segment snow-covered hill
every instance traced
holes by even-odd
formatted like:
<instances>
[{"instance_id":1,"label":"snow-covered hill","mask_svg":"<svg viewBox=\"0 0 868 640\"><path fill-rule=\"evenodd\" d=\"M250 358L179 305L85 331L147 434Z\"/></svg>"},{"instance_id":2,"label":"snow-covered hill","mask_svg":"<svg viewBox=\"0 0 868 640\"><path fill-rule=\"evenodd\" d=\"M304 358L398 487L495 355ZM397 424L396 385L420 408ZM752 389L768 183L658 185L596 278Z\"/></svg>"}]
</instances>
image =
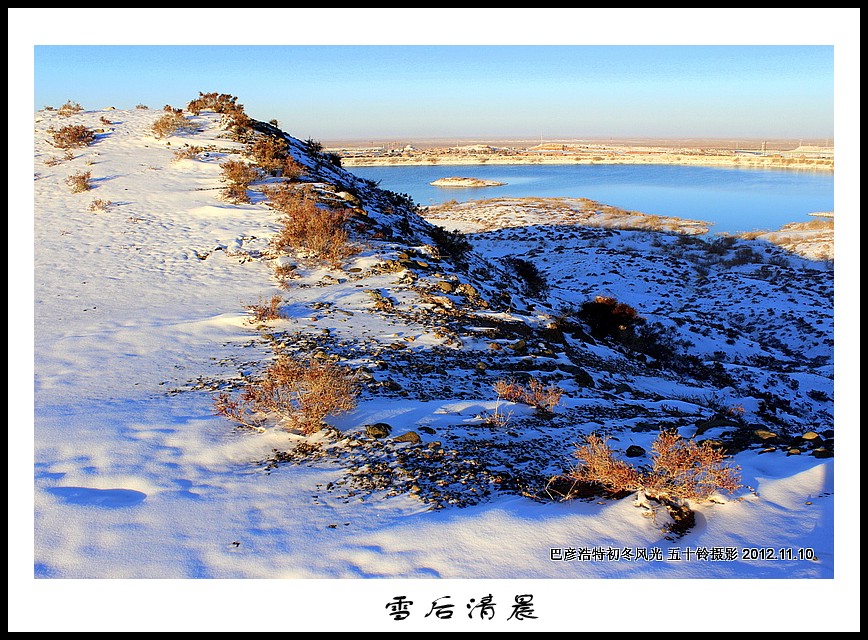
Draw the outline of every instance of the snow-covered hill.
<instances>
[{"instance_id":1,"label":"snow-covered hill","mask_svg":"<svg viewBox=\"0 0 868 640\"><path fill-rule=\"evenodd\" d=\"M403 578L505 579L525 590L537 578L833 578L834 570L833 273L830 266L758 241L707 237L665 219L638 222L593 201L487 201L426 210L343 169L312 141L302 142L263 122L228 127L226 113L183 111L185 128L158 138L151 127L169 111L38 111L35 118L35 503L33 572L37 578L388 578L396 581L358 595L369 619L391 621L386 604L402 589L419 601L412 615L421 619L442 590ZM668 515L634 506L634 496L564 499L549 481L576 468L575 448L590 432L605 435L619 457L637 466L651 464L652 443L662 428L722 446L740 468L743 489L691 506L696 519L684 530L667 529ZM238 398L245 384L257 381L278 353L336 364L358 376L362 388L354 410L327 418L329 427L307 435L269 418L247 430L214 412L217 394ZM283 223L268 194L282 185L346 216L351 250L333 264L275 245ZM283 139L298 172L262 174L245 190L247 202L226 200L225 162L253 162L249 148L259 139ZM632 339L594 337L581 306L599 296L620 301L646 320ZM497 397L495 383L540 381L563 394L550 413ZM96 133L90 145L57 149L52 132L76 124ZM276 318L256 321L252 312L276 295ZM89 171L88 190L74 193L67 179ZM457 582L455 597L477 597L472 585ZM549 621L569 613L548 608Z\"/></svg>"}]
</instances>

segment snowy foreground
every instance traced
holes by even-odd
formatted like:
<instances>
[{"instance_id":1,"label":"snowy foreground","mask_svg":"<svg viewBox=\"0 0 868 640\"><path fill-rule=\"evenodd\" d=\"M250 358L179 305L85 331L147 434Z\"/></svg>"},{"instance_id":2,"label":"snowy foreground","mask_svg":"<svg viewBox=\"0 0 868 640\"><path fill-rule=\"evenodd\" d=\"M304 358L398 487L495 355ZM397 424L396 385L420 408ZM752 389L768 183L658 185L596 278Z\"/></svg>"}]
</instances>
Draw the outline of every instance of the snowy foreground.
<instances>
[{"instance_id":1,"label":"snowy foreground","mask_svg":"<svg viewBox=\"0 0 868 640\"><path fill-rule=\"evenodd\" d=\"M611 616L593 629L675 628L722 629L757 623L756 607L783 628L835 629L822 611L807 614L813 597L825 601L852 555L834 545L833 272L830 265L748 242L710 253L695 236L632 229L581 212L595 202L490 203L422 213L436 225L465 232L474 250L463 267L435 259L421 217L390 237L359 229L352 239L361 250L334 270L293 261L293 277L279 287L268 242L278 225L256 182L247 205L221 199L220 162L242 158L243 144L227 137L217 113L188 116L198 129L159 140L148 129L162 111L139 109L131 111L37 112L35 121L35 389L33 558L26 545L10 552L10 573L27 564L25 628L67 630L481 629L579 629L578 608ZM696 524L679 537L666 531L662 516L636 506L634 498L546 499L546 480L575 467L574 447L587 432L605 432L620 455L632 444L646 449L663 426L739 445L732 461L741 467L743 490L693 507ZM238 428L214 412L215 394L261 372L278 343L289 349L338 356L342 364L364 371L366 384L355 410L327 420L336 429L305 436L271 425L263 433ZM539 336L559 310L597 296L614 296L689 342L688 352L717 373L709 379L654 369L613 346L570 335L544 343ZM309 154L305 145L291 138L291 150L322 197L340 203L349 187L372 228L393 226L402 201ZM528 406L498 401L492 383L517 374L533 374L565 391L553 414L542 419ZM93 144L60 161L46 131L71 123L101 130ZM535 262L549 287L533 303L507 268L509 255ZM280 294L282 318L257 324L246 307ZM91 190L75 194L64 181L77 171L91 171ZM455 605L453 619L425 616L444 595ZM210 149L186 160L173 157L184 143ZM499 429L484 420L495 411L511 412L510 423ZM367 437L366 425L389 424L385 440ZM301 440L319 455L291 455ZM399 621L400 595L415 603ZM681 579L653 583L602 579ZM491 594L495 609L475 607Z\"/></svg>"}]
</instances>

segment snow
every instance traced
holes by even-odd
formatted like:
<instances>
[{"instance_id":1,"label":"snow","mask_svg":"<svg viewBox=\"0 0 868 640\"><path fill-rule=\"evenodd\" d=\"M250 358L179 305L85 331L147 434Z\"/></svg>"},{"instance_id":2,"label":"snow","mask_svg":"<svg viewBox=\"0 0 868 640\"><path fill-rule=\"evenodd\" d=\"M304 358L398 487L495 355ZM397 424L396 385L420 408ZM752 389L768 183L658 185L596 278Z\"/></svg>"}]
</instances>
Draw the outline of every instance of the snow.
<instances>
[{"instance_id":1,"label":"snow","mask_svg":"<svg viewBox=\"0 0 868 640\"><path fill-rule=\"evenodd\" d=\"M192 120L200 130L157 141L147 130L160 110L84 111L65 119L47 110L36 112L34 183L34 369L33 494L10 470L10 498L24 498L24 512L9 519L34 524L31 540L10 544L10 598L28 605L13 612L21 625L42 630L175 630L394 629L385 605L401 593L416 603L403 629L441 629L424 617L434 599L449 594L457 609L449 629L574 629L577 607L587 608L588 624L617 630L650 629L655 621L635 612L637 605L695 618L697 627L752 629L776 617L763 579L774 579L777 629L833 630L832 609L859 605L840 593L842 579L858 568L858 549L840 541L850 531L836 527L835 459L747 449L734 456L747 488L722 500L694 506L698 524L683 538L672 540L661 531L661 514L651 517L631 499L542 502L504 491L470 506L436 509L410 492L331 490L347 473L340 465L316 461L265 468L262 461L300 440L328 445L326 431L307 438L273 427L260 434L241 430L213 412L215 385L257 373L273 353L263 335L275 331L354 344L344 361L365 366L395 350L434 365L441 353L482 353L491 339L441 335L416 316L376 313L370 289L389 296L400 309L437 307L400 284L409 271L371 272L401 249L369 242L339 270L302 267L287 289L279 288L265 254L277 218L261 199L239 206L219 199L220 162L244 148L225 137L217 115L206 112ZM657 321L673 317L708 333L693 335L693 349L706 356L722 347L728 368L793 398L809 429L832 429L831 412L806 392L834 394L828 338L833 314L823 291L781 291L767 281L724 271L712 284L674 290L671 283L685 277L646 231L625 231L555 251L544 225L555 225L549 212L520 211L523 241L553 283L552 308L597 292L616 295ZM341 433L358 434L362 425L389 422L395 435L428 427L423 440L486 436L479 416L498 407L518 420L533 419L528 406L503 403L456 365L448 398L435 382L417 381L410 363L405 370L369 368L376 382L396 378L405 392L364 393L356 410L329 420ZM637 419L621 418L619 451L634 443L649 449L653 433L630 429L649 415L677 414L708 420L715 402L757 414L756 398L625 370L593 373L597 381L626 382L629 392L590 390L568 381L556 415L577 417L562 434L556 462L569 465L576 436L601 426L586 417L613 405L636 408ZM803 349L829 360L812 371L793 371L799 391L783 390L790 378L731 355L770 355L768 344L746 330L726 344L726 325L737 315L805 317L811 331L783 330L774 357ZM445 214L432 222L469 232L475 249L492 260L508 253L509 229L480 207L480 224ZM100 115L112 121L110 129L71 160L48 166L45 159L63 154L48 144L46 129L75 123L97 128ZM661 550L663 560L551 559L567 550ZM286 318L257 328L244 307L274 295L283 296ZM500 604L496 619L467 620L465 603L491 593ZM534 593L539 620L506 621L514 595ZM812 552L813 560L742 559L745 550L768 548ZM737 550L733 560L669 560L689 549ZM79 169L92 171L93 190L73 195L63 180ZM173 163L173 152L185 143L218 148L205 157ZM587 345L587 355L620 363L624 357L603 345ZM10 347L25 334L10 298ZM647 278L614 278L635 260ZM806 261L802 269L831 284L832 274ZM703 325L711 308L719 310L720 328ZM322 168L322 180L347 179L335 168ZM95 198L112 201L103 213L87 207ZM364 203L370 217L383 216L380 205ZM15 436L27 418L9 419ZM843 502L837 511L858 511L858 503ZM440 296L460 306L467 299L451 294ZM526 321L542 322L551 316L544 310ZM27 578L12 596L12 577ZM512 317L482 309L479 317ZM817 604L820 611L807 611L800 599ZM10 446L10 464L24 456ZM431 281L456 275L449 271L431 276ZM10 378L20 375L10 355ZM854 426L841 424L839 439Z\"/></svg>"}]
</instances>

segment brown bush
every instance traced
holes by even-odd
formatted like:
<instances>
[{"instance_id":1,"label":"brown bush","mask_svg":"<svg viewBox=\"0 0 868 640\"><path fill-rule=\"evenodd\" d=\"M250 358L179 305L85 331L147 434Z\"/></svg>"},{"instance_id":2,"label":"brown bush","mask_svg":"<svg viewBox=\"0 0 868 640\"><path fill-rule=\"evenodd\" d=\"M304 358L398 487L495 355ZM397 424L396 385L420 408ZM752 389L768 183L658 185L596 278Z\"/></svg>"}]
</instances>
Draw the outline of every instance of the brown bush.
<instances>
[{"instance_id":1,"label":"brown bush","mask_svg":"<svg viewBox=\"0 0 868 640\"><path fill-rule=\"evenodd\" d=\"M151 132L159 139L171 136L177 133L190 130L190 123L181 113L169 112L158 118L150 127Z\"/></svg>"},{"instance_id":2,"label":"brown bush","mask_svg":"<svg viewBox=\"0 0 868 640\"><path fill-rule=\"evenodd\" d=\"M96 213L104 213L113 203L110 201L102 199L98 199L93 201L92 201L89 207L89 210Z\"/></svg>"},{"instance_id":3,"label":"brown bush","mask_svg":"<svg viewBox=\"0 0 868 640\"><path fill-rule=\"evenodd\" d=\"M294 207L308 195L304 192L286 182L282 182L275 186L266 186L261 190L268 200L267 204L274 209L283 213L291 213Z\"/></svg>"},{"instance_id":4,"label":"brown bush","mask_svg":"<svg viewBox=\"0 0 868 640\"><path fill-rule=\"evenodd\" d=\"M199 92L199 97L188 103L187 110L198 116L203 110L210 110L224 115L224 126L232 132L235 137L239 138L249 131L253 121L245 114L243 105L237 103L237 97L228 94L206 93Z\"/></svg>"},{"instance_id":5,"label":"brown bush","mask_svg":"<svg viewBox=\"0 0 868 640\"><path fill-rule=\"evenodd\" d=\"M545 412L552 412L559 403L563 390L558 387L546 387L536 378L531 377L525 386L513 380L499 380L494 385L494 390L500 399L525 404Z\"/></svg>"},{"instance_id":6,"label":"brown bush","mask_svg":"<svg viewBox=\"0 0 868 640\"><path fill-rule=\"evenodd\" d=\"M233 202L251 202L247 193L247 189L251 183L259 179L260 175L259 171L253 166L241 161L230 160L221 165L222 173L221 180L228 183L222 192L225 198Z\"/></svg>"},{"instance_id":7,"label":"brown bush","mask_svg":"<svg viewBox=\"0 0 868 640\"><path fill-rule=\"evenodd\" d=\"M583 463L569 475L577 481L595 483L612 492L642 492L647 497L663 503L690 501L701 502L707 500L717 491L732 493L741 488L739 467L730 465L725 454L708 442L696 443L693 439L685 440L676 433L664 431L659 434L652 447L652 463L649 471L640 471L623 461L617 460L605 440L595 434L588 435L586 444L579 446L574 455Z\"/></svg>"},{"instance_id":8,"label":"brown bush","mask_svg":"<svg viewBox=\"0 0 868 640\"><path fill-rule=\"evenodd\" d=\"M70 176L66 179L66 183L70 186L73 193L78 193L90 190L92 188L90 183L91 171L79 172Z\"/></svg>"},{"instance_id":9,"label":"brown bush","mask_svg":"<svg viewBox=\"0 0 868 640\"><path fill-rule=\"evenodd\" d=\"M305 167L290 156L287 156L284 160L282 165L280 168L280 174L285 178L289 180L295 180L303 176L306 171Z\"/></svg>"},{"instance_id":10,"label":"brown bush","mask_svg":"<svg viewBox=\"0 0 868 640\"><path fill-rule=\"evenodd\" d=\"M595 338L620 337L622 333L637 325L645 322L634 308L611 297L601 296L596 296L593 301L588 301L582 304L578 316L589 325L591 333Z\"/></svg>"},{"instance_id":11,"label":"brown bush","mask_svg":"<svg viewBox=\"0 0 868 640\"><path fill-rule=\"evenodd\" d=\"M48 133L52 136L54 146L61 149L68 149L80 147L85 147L91 144L95 138L95 132L82 125L70 125L57 130L52 128L48 129Z\"/></svg>"},{"instance_id":12,"label":"brown bush","mask_svg":"<svg viewBox=\"0 0 868 640\"><path fill-rule=\"evenodd\" d=\"M342 261L358 252L357 248L351 245L346 227L350 215L346 212L318 206L312 198L292 192L287 188L265 191L272 198L271 205L285 215L280 220L283 226L271 240L271 247L278 252L292 252L308 254L308 256L336 267L340 265Z\"/></svg>"},{"instance_id":13,"label":"brown bush","mask_svg":"<svg viewBox=\"0 0 868 640\"><path fill-rule=\"evenodd\" d=\"M58 109L57 113L63 117L68 117L83 110L83 107L79 103L69 100Z\"/></svg>"},{"instance_id":14,"label":"brown bush","mask_svg":"<svg viewBox=\"0 0 868 640\"><path fill-rule=\"evenodd\" d=\"M255 163L265 171L276 172L284 167L288 151L288 143L283 139L272 136L263 136L256 139L252 144L248 145L247 154L253 158Z\"/></svg>"},{"instance_id":15,"label":"brown bush","mask_svg":"<svg viewBox=\"0 0 868 640\"><path fill-rule=\"evenodd\" d=\"M221 393L215 399L216 413L247 427L262 430L269 419L275 419L282 426L288 429L297 428L307 435L321 429L327 416L340 414L350 411L355 407L358 393L358 380L356 374L343 367L332 363L283 355L270 365L259 380L248 383L237 400L232 399L228 393Z\"/></svg>"},{"instance_id":16,"label":"brown bush","mask_svg":"<svg viewBox=\"0 0 868 640\"><path fill-rule=\"evenodd\" d=\"M253 315L252 322L263 322L271 320L281 319L286 317L280 310L280 306L283 301L282 297L278 295L273 295L269 300L264 302L261 298L257 304L244 306Z\"/></svg>"},{"instance_id":17,"label":"brown bush","mask_svg":"<svg viewBox=\"0 0 868 640\"><path fill-rule=\"evenodd\" d=\"M199 92L199 97L189 102L187 106L187 110L196 115L205 110L210 110L219 113L227 113L241 109L243 111L243 105L237 105L237 97L226 94L218 94L215 92L207 93Z\"/></svg>"},{"instance_id":18,"label":"brown bush","mask_svg":"<svg viewBox=\"0 0 868 640\"><path fill-rule=\"evenodd\" d=\"M198 146L185 145L174 152L172 161L176 162L187 159L194 159L202 152L202 148Z\"/></svg>"}]
</instances>

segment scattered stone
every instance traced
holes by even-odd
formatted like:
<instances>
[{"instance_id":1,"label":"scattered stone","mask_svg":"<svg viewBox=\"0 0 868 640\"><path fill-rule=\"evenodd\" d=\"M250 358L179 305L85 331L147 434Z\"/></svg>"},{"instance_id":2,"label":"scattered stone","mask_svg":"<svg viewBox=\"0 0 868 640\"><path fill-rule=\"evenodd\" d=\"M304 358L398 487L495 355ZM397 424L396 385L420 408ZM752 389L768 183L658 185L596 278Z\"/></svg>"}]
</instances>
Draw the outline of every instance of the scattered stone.
<instances>
[{"instance_id":1,"label":"scattered stone","mask_svg":"<svg viewBox=\"0 0 868 640\"><path fill-rule=\"evenodd\" d=\"M642 447L637 445L630 445L625 452L626 457L637 457L642 456L646 454L646 450Z\"/></svg>"},{"instance_id":2,"label":"scattered stone","mask_svg":"<svg viewBox=\"0 0 868 640\"><path fill-rule=\"evenodd\" d=\"M392 429L390 425L386 423L374 423L376 424L366 425L365 428L366 435L373 438L384 438L390 435Z\"/></svg>"},{"instance_id":3,"label":"scattered stone","mask_svg":"<svg viewBox=\"0 0 868 640\"><path fill-rule=\"evenodd\" d=\"M418 430L431 435L435 434L436 432L433 428L426 426L420 426L422 427L418 427Z\"/></svg>"},{"instance_id":4,"label":"scattered stone","mask_svg":"<svg viewBox=\"0 0 868 640\"><path fill-rule=\"evenodd\" d=\"M817 458L829 458L833 457L833 451L823 447L812 450L812 455Z\"/></svg>"},{"instance_id":5,"label":"scattered stone","mask_svg":"<svg viewBox=\"0 0 868 640\"><path fill-rule=\"evenodd\" d=\"M720 427L737 427L741 425L729 419L722 417L715 417L708 420L697 422L697 429L696 436L701 435L709 429Z\"/></svg>"},{"instance_id":6,"label":"scattered stone","mask_svg":"<svg viewBox=\"0 0 868 640\"><path fill-rule=\"evenodd\" d=\"M778 438L777 434L764 429L758 429L754 431L754 435L758 438L762 440L768 440Z\"/></svg>"},{"instance_id":7,"label":"scattered stone","mask_svg":"<svg viewBox=\"0 0 868 640\"><path fill-rule=\"evenodd\" d=\"M471 299L480 298L480 295L476 289L472 285L465 283L460 283L455 290L457 293Z\"/></svg>"},{"instance_id":8,"label":"scattered stone","mask_svg":"<svg viewBox=\"0 0 868 640\"><path fill-rule=\"evenodd\" d=\"M808 431L801 436L802 439L807 440L814 440L820 437L819 434L813 431Z\"/></svg>"},{"instance_id":9,"label":"scattered stone","mask_svg":"<svg viewBox=\"0 0 868 640\"><path fill-rule=\"evenodd\" d=\"M796 455L800 455L801 454L801 450L797 448L792 448L788 450L787 455L788 456Z\"/></svg>"},{"instance_id":10,"label":"scattered stone","mask_svg":"<svg viewBox=\"0 0 868 640\"><path fill-rule=\"evenodd\" d=\"M438 281L436 285L439 290L445 293L449 294L455 291L455 287L453 283L446 281Z\"/></svg>"},{"instance_id":11,"label":"scattered stone","mask_svg":"<svg viewBox=\"0 0 868 640\"><path fill-rule=\"evenodd\" d=\"M625 383L619 383L615 385L613 392L617 394L631 393L632 389Z\"/></svg>"},{"instance_id":12,"label":"scattered stone","mask_svg":"<svg viewBox=\"0 0 868 640\"><path fill-rule=\"evenodd\" d=\"M417 432L413 431L409 431L392 439L395 442L408 442L414 444L421 442L421 438Z\"/></svg>"}]
</instances>

